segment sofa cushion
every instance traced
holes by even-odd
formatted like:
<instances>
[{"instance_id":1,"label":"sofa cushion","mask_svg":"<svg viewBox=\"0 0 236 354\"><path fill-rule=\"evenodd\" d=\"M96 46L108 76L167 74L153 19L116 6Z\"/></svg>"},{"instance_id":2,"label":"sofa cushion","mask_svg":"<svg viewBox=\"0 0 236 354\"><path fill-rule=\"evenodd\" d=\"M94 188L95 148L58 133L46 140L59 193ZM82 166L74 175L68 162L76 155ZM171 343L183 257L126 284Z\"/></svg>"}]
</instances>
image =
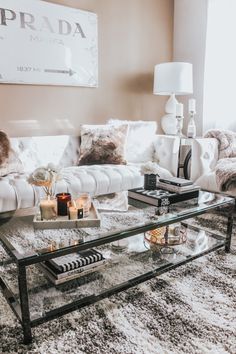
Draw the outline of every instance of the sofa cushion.
<instances>
[{"instance_id":1,"label":"sofa cushion","mask_svg":"<svg viewBox=\"0 0 236 354\"><path fill-rule=\"evenodd\" d=\"M94 196L118 192L122 191L126 191L129 189L139 187L143 185L143 176L141 176L139 166L119 165L105 165L74 166L66 168L62 170L63 179L57 185L57 192L65 192L65 186L67 191L71 193L74 197L83 192L87 192Z\"/></svg>"},{"instance_id":2,"label":"sofa cushion","mask_svg":"<svg viewBox=\"0 0 236 354\"><path fill-rule=\"evenodd\" d=\"M107 164L126 164L126 161L124 157L125 148L127 136L128 127L127 123L119 126L105 125L82 125L81 130L81 141L80 156L79 165Z\"/></svg>"},{"instance_id":3,"label":"sofa cushion","mask_svg":"<svg viewBox=\"0 0 236 354\"><path fill-rule=\"evenodd\" d=\"M115 125L128 124L129 128L128 132L126 148L125 155L127 162L131 162L135 163L152 161L153 159L154 149L153 142L155 138L155 134L157 129L157 123L154 121L130 121L126 120L110 119L107 124Z\"/></svg>"},{"instance_id":4,"label":"sofa cushion","mask_svg":"<svg viewBox=\"0 0 236 354\"><path fill-rule=\"evenodd\" d=\"M62 169L61 173L63 178L56 184L56 193L65 192L70 192L74 198L80 194L86 192L90 193L92 197L95 196L118 192L143 186L143 178L139 171L139 167L135 166L119 165L93 165L89 166L73 166ZM20 208L29 208L37 205L40 194L43 195L43 188L32 186L27 181L27 176L21 175L9 175L4 177L0 177L0 212L14 210Z\"/></svg>"},{"instance_id":5,"label":"sofa cushion","mask_svg":"<svg viewBox=\"0 0 236 354\"><path fill-rule=\"evenodd\" d=\"M79 138L66 135L62 135L58 136L44 136L34 137L12 138L10 139L12 147L23 164L25 173L30 173L37 168L41 166L45 166L52 162L56 165L63 167L77 165L79 158Z\"/></svg>"}]
</instances>

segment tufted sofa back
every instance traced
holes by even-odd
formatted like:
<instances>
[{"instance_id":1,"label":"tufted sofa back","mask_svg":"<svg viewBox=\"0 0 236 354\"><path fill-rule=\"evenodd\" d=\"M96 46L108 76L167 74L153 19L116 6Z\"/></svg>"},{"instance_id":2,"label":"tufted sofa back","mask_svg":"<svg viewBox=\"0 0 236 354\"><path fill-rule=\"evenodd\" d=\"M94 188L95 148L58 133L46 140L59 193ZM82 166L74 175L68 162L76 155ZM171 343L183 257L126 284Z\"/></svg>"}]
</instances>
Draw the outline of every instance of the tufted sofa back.
<instances>
[{"instance_id":1,"label":"tufted sofa back","mask_svg":"<svg viewBox=\"0 0 236 354\"><path fill-rule=\"evenodd\" d=\"M168 170L173 176L177 176L178 164L179 154L180 138L177 136L160 135L156 135L154 143L154 161L158 163L162 167Z\"/></svg>"},{"instance_id":2,"label":"tufted sofa back","mask_svg":"<svg viewBox=\"0 0 236 354\"><path fill-rule=\"evenodd\" d=\"M32 172L36 168L40 166L44 166L51 162L62 167L74 166L78 164L79 154L79 137L74 137L66 135L59 136L47 136L31 137L15 138L11 138L11 145L17 154L24 165L24 169L26 173Z\"/></svg>"}]
</instances>

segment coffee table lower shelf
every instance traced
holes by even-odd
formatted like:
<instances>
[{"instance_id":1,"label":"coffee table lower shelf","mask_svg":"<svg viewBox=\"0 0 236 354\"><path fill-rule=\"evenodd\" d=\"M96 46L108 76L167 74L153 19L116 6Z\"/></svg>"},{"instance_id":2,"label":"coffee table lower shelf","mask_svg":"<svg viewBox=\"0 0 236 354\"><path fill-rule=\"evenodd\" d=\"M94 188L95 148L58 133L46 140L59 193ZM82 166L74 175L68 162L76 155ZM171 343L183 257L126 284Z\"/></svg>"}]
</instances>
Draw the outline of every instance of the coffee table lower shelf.
<instances>
[{"instance_id":1,"label":"coffee table lower shelf","mask_svg":"<svg viewBox=\"0 0 236 354\"><path fill-rule=\"evenodd\" d=\"M209 233L208 237L211 239L211 246L200 252L195 254L190 254L186 255L181 259L175 262L167 261L163 264L151 270L127 280L118 284L114 284L110 287L96 294L89 295L79 299L76 299L69 303L45 312L40 316L31 316L30 319L28 297L25 300L22 294L21 299L17 299L3 278L0 278L0 286L5 297L8 303L23 327L24 339L24 343L28 345L32 340L31 328L35 327L49 321L74 311L95 303L101 300L128 289L153 278L190 262L200 257L224 247L227 249L227 239L223 237ZM26 274L24 266L23 271L18 269L19 288L26 286L27 291ZM24 306L28 311L22 313L20 303L23 302ZM115 274L117 265L117 264L111 265L111 269ZM35 293L36 289L30 289L28 294ZM147 251L151 257L152 254L152 250ZM104 269L104 277L106 277L106 269ZM124 266L124 274L126 273Z\"/></svg>"}]
</instances>

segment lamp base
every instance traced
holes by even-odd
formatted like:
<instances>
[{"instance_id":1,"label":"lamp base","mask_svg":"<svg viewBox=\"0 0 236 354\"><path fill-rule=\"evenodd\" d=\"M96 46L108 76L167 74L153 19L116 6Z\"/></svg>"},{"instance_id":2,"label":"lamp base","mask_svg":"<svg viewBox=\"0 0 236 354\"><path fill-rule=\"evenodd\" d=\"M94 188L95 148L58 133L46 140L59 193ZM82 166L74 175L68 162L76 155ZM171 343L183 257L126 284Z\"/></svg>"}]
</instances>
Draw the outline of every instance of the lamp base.
<instances>
[{"instance_id":1,"label":"lamp base","mask_svg":"<svg viewBox=\"0 0 236 354\"><path fill-rule=\"evenodd\" d=\"M161 120L161 125L163 130L166 135L176 135L177 133L177 121L175 115L176 114L167 114L163 116Z\"/></svg>"}]
</instances>

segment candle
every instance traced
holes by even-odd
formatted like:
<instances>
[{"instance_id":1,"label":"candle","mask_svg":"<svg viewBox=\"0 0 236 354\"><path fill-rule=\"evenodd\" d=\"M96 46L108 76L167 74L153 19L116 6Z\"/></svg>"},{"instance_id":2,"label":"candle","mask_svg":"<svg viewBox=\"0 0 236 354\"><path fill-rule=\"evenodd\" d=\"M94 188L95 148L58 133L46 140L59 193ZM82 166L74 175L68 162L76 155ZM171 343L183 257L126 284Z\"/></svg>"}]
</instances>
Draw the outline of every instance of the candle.
<instances>
[{"instance_id":1,"label":"candle","mask_svg":"<svg viewBox=\"0 0 236 354\"><path fill-rule=\"evenodd\" d=\"M78 209L82 209L83 207L83 217L88 217L90 208L91 206L91 200L89 194L85 193L84 192L76 201L76 202Z\"/></svg>"},{"instance_id":2,"label":"candle","mask_svg":"<svg viewBox=\"0 0 236 354\"><path fill-rule=\"evenodd\" d=\"M70 193L60 193L56 195L57 199L58 213L58 215L63 216L69 215L68 214L68 202L72 201L71 200L71 196Z\"/></svg>"},{"instance_id":3,"label":"candle","mask_svg":"<svg viewBox=\"0 0 236 354\"><path fill-rule=\"evenodd\" d=\"M57 217L57 209L56 200L54 199L50 199L50 197L47 199L45 199L40 201L40 205L41 219L44 220L49 220L56 219Z\"/></svg>"},{"instance_id":4,"label":"candle","mask_svg":"<svg viewBox=\"0 0 236 354\"><path fill-rule=\"evenodd\" d=\"M47 248L49 252L53 252L54 251L57 249L57 243L54 241L53 241L48 248Z\"/></svg>"},{"instance_id":5,"label":"candle","mask_svg":"<svg viewBox=\"0 0 236 354\"><path fill-rule=\"evenodd\" d=\"M196 113L196 100L194 98L190 98L192 99L189 99L188 104L189 114L190 112L192 113Z\"/></svg>"},{"instance_id":6,"label":"candle","mask_svg":"<svg viewBox=\"0 0 236 354\"><path fill-rule=\"evenodd\" d=\"M183 117L183 104L181 103L177 103L176 106L176 116L179 117Z\"/></svg>"},{"instance_id":7,"label":"candle","mask_svg":"<svg viewBox=\"0 0 236 354\"><path fill-rule=\"evenodd\" d=\"M72 220L76 220L78 217L78 209L76 207L72 206L70 207L69 208L69 219Z\"/></svg>"},{"instance_id":8,"label":"candle","mask_svg":"<svg viewBox=\"0 0 236 354\"><path fill-rule=\"evenodd\" d=\"M81 208L77 209L77 211L78 219L82 219L83 217L83 208Z\"/></svg>"}]
</instances>

